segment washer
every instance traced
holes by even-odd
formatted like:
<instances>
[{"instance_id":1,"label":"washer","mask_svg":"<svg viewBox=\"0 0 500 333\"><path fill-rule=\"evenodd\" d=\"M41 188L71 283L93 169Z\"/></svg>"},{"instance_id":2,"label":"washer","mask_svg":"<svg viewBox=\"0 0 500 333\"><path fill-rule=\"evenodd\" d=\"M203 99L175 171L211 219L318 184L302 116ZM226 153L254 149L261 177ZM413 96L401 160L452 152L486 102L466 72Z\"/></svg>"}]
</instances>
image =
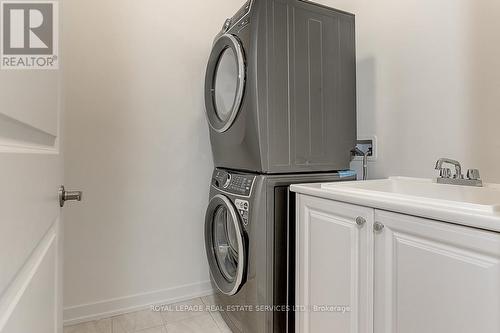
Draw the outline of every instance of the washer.
<instances>
[{"instance_id":1,"label":"washer","mask_svg":"<svg viewBox=\"0 0 500 333\"><path fill-rule=\"evenodd\" d=\"M356 87L355 22L354 15L302 0L250 0L238 12L224 23L222 30L216 37L207 66L205 85L205 104L215 165L224 168L269 174L329 171L347 169L351 158L350 152L356 143Z\"/></svg>"},{"instance_id":2,"label":"washer","mask_svg":"<svg viewBox=\"0 0 500 333\"><path fill-rule=\"evenodd\" d=\"M206 213L205 226L205 237L206 251L212 283L215 291L215 302L228 326L235 332L249 333L286 332L294 332L293 311L286 311L289 304L294 304L295 240L294 194L289 193L289 185L297 183L306 183L329 182L353 179L340 177L338 173L289 175L265 175L216 169L213 174L211 183L210 200Z\"/></svg>"}]
</instances>

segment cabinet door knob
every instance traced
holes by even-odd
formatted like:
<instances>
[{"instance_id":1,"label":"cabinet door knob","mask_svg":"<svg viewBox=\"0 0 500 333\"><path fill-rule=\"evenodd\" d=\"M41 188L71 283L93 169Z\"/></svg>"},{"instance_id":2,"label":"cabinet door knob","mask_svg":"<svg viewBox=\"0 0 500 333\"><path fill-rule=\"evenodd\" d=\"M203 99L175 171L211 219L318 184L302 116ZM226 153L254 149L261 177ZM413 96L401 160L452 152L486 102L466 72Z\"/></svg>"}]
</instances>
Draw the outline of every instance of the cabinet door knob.
<instances>
[{"instance_id":1,"label":"cabinet door knob","mask_svg":"<svg viewBox=\"0 0 500 333\"><path fill-rule=\"evenodd\" d=\"M356 224L361 227L362 225L363 227L366 223L366 219L365 219L362 217L357 217L356 220Z\"/></svg>"},{"instance_id":2,"label":"cabinet door knob","mask_svg":"<svg viewBox=\"0 0 500 333\"><path fill-rule=\"evenodd\" d=\"M384 224L380 223L381 222L377 222L375 223L374 224L374 230L375 232L379 232L383 231L384 227L385 228Z\"/></svg>"}]
</instances>

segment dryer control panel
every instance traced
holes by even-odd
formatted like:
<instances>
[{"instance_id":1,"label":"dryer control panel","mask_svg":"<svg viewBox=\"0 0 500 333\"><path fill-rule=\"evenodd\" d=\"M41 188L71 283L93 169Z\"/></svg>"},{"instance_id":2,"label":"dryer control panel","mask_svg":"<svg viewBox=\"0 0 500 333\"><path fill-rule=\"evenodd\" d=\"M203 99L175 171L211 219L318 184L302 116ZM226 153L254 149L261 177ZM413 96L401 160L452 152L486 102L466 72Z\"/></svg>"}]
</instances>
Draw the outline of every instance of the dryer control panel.
<instances>
[{"instance_id":1,"label":"dryer control panel","mask_svg":"<svg viewBox=\"0 0 500 333\"><path fill-rule=\"evenodd\" d=\"M212 181L212 185L218 189L227 193L240 196L249 197L251 194L252 188L256 177L251 175L247 175L229 172L222 170L217 169L214 173Z\"/></svg>"},{"instance_id":2,"label":"dryer control panel","mask_svg":"<svg viewBox=\"0 0 500 333\"><path fill-rule=\"evenodd\" d=\"M253 4L253 0L248 0L244 5L230 20L230 26L231 28L237 25L239 29L243 27L249 23L249 14L251 10Z\"/></svg>"}]
</instances>

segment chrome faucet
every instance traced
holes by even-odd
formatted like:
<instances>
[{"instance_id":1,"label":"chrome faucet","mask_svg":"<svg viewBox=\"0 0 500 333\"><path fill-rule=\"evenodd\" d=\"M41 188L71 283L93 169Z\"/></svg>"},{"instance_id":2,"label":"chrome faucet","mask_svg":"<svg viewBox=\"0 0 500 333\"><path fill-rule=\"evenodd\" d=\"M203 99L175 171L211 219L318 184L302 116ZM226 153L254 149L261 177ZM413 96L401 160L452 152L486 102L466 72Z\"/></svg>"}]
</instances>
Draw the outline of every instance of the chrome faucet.
<instances>
[{"instance_id":1,"label":"chrome faucet","mask_svg":"<svg viewBox=\"0 0 500 333\"><path fill-rule=\"evenodd\" d=\"M436 163L435 169L441 173L437 179L437 183L442 184L454 185L469 186L482 187L483 183L480 176L479 170L475 169L469 169L467 173L467 177L466 179L462 173L462 168L461 163L457 161L452 159L444 158L440 158ZM455 173L452 178L451 169L442 167L445 164L452 164L455 168Z\"/></svg>"},{"instance_id":2,"label":"chrome faucet","mask_svg":"<svg viewBox=\"0 0 500 333\"><path fill-rule=\"evenodd\" d=\"M463 179L464 177L462 173L462 168L460 162L457 161L452 159L445 158L441 158L436 162L436 166L435 169L440 171L441 175L440 176L444 178L449 178L451 177L446 177L449 173L449 169L444 168L442 167L445 163L453 165L455 168L455 173L454 178L457 179Z\"/></svg>"}]
</instances>

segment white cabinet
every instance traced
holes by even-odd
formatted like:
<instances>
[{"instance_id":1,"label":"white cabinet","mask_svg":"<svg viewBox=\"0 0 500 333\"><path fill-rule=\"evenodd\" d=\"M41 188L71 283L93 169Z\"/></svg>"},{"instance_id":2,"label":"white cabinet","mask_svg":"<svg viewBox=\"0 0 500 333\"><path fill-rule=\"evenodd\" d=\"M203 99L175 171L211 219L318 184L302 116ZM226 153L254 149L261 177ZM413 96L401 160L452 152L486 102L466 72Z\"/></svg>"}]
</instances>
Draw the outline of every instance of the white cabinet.
<instances>
[{"instance_id":1,"label":"white cabinet","mask_svg":"<svg viewBox=\"0 0 500 333\"><path fill-rule=\"evenodd\" d=\"M297 271L296 298L298 306L306 307L308 311L298 311L296 317L296 331L304 333L340 332L345 333L467 333L471 332L500 333L500 234L466 227L322 199L305 195L298 195L297 216ZM343 307L351 307L349 312L338 312Z\"/></svg>"},{"instance_id":2,"label":"white cabinet","mask_svg":"<svg viewBox=\"0 0 500 333\"><path fill-rule=\"evenodd\" d=\"M375 221L384 224L384 230L375 234L374 243L374 289L375 311L374 320L376 333L420 333L425 332L448 333L468 333L472 332L491 333L500 333L500 234L419 218L376 210Z\"/></svg>"},{"instance_id":3,"label":"white cabinet","mask_svg":"<svg viewBox=\"0 0 500 333\"><path fill-rule=\"evenodd\" d=\"M307 311L296 311L297 332L331 332L354 333L369 332L372 328L372 295L373 275L371 258L366 255L373 246L373 234L370 227L373 223L374 210L306 196L299 196L297 208L298 223L297 228L297 273L296 297L298 305L307 307Z\"/></svg>"}]
</instances>

